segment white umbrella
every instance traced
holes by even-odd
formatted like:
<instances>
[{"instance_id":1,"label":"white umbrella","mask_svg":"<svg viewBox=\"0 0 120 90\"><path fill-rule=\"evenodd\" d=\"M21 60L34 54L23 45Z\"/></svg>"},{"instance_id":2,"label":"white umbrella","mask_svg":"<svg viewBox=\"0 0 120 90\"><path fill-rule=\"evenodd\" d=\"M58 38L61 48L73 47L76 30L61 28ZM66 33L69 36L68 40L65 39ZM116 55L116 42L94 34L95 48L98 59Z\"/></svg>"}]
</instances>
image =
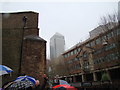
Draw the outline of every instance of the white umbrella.
<instances>
[{"instance_id":1,"label":"white umbrella","mask_svg":"<svg viewBox=\"0 0 120 90\"><path fill-rule=\"evenodd\" d=\"M2 75L11 73L13 70L10 68L4 65L0 65L0 77Z\"/></svg>"},{"instance_id":2,"label":"white umbrella","mask_svg":"<svg viewBox=\"0 0 120 90\"><path fill-rule=\"evenodd\" d=\"M67 81L63 80L59 80L60 85L64 85L63 84L67 85L71 86L70 85Z\"/></svg>"}]
</instances>

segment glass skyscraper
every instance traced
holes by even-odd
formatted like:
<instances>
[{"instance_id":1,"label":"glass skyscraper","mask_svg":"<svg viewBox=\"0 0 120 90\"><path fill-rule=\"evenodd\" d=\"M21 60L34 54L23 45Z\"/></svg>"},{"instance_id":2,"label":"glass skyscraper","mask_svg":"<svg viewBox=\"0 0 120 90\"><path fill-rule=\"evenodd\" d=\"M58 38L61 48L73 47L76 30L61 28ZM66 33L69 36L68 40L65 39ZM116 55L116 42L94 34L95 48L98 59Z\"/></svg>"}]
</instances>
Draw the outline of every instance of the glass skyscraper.
<instances>
[{"instance_id":1,"label":"glass skyscraper","mask_svg":"<svg viewBox=\"0 0 120 90\"><path fill-rule=\"evenodd\" d=\"M64 52L65 48L65 41L64 36L59 33L55 33L50 39L50 59L52 59L56 58L61 54Z\"/></svg>"}]
</instances>

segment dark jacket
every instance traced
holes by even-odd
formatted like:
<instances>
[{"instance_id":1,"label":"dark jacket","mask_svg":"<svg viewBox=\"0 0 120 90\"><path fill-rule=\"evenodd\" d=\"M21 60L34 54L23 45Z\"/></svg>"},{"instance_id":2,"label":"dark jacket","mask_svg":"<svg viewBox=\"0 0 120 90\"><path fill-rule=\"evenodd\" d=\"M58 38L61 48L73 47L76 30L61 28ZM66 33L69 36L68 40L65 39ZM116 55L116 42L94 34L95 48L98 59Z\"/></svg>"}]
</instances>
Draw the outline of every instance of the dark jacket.
<instances>
[{"instance_id":1,"label":"dark jacket","mask_svg":"<svg viewBox=\"0 0 120 90\"><path fill-rule=\"evenodd\" d=\"M46 78L44 78L44 81L42 85L39 85L35 87L35 90L47 90L45 89L48 79Z\"/></svg>"}]
</instances>

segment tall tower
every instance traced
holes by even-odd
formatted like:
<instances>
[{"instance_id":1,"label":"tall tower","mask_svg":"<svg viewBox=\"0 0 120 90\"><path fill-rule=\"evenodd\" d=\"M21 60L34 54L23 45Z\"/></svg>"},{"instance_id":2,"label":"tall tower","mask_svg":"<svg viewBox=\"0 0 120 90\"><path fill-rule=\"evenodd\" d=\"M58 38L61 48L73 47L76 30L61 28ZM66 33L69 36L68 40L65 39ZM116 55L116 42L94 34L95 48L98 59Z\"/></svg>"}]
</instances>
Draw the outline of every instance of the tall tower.
<instances>
[{"instance_id":1,"label":"tall tower","mask_svg":"<svg viewBox=\"0 0 120 90\"><path fill-rule=\"evenodd\" d=\"M120 25L120 0L118 3L118 19Z\"/></svg>"},{"instance_id":2,"label":"tall tower","mask_svg":"<svg viewBox=\"0 0 120 90\"><path fill-rule=\"evenodd\" d=\"M64 36L59 33L55 33L50 39L50 58L53 59L57 57L62 53L64 52L65 48L65 41Z\"/></svg>"}]
</instances>

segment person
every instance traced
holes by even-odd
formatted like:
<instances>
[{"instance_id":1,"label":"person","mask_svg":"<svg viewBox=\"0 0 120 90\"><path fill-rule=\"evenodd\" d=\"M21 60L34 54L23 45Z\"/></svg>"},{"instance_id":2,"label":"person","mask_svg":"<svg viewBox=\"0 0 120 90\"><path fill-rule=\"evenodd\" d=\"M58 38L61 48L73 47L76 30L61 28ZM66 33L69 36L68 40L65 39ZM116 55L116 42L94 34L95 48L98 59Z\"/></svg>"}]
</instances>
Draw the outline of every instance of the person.
<instances>
[{"instance_id":1,"label":"person","mask_svg":"<svg viewBox=\"0 0 120 90\"><path fill-rule=\"evenodd\" d=\"M37 90L40 90L40 86L41 88L39 80L34 81L37 82L35 84L35 88L33 89Z\"/></svg>"},{"instance_id":2,"label":"person","mask_svg":"<svg viewBox=\"0 0 120 90\"><path fill-rule=\"evenodd\" d=\"M33 90L33 87L29 86L31 87L29 87L24 90Z\"/></svg>"},{"instance_id":3,"label":"person","mask_svg":"<svg viewBox=\"0 0 120 90\"><path fill-rule=\"evenodd\" d=\"M8 90L9 86L14 83L13 80L12 81L6 82L6 83L2 85L2 89L4 90Z\"/></svg>"},{"instance_id":4,"label":"person","mask_svg":"<svg viewBox=\"0 0 120 90\"><path fill-rule=\"evenodd\" d=\"M54 79L53 86L59 85L60 84L59 80L59 76L57 74Z\"/></svg>"},{"instance_id":5,"label":"person","mask_svg":"<svg viewBox=\"0 0 120 90\"><path fill-rule=\"evenodd\" d=\"M36 90L46 90L45 87L46 89L47 80L48 82L48 78L45 73L44 75L43 73L42 77L43 79L43 84L41 86L39 80L36 80L35 89Z\"/></svg>"}]
</instances>

